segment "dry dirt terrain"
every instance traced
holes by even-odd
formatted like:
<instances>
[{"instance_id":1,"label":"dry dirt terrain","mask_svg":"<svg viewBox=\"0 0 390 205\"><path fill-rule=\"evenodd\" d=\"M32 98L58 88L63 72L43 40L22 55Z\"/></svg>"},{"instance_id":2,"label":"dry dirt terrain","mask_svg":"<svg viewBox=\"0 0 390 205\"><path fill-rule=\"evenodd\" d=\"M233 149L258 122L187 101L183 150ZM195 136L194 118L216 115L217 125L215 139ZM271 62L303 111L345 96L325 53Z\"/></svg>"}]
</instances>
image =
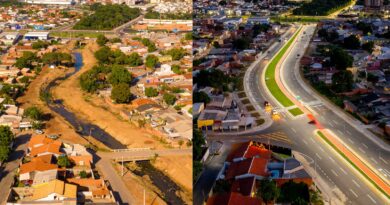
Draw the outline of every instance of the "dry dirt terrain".
<instances>
[{"instance_id":1,"label":"dry dirt terrain","mask_svg":"<svg viewBox=\"0 0 390 205\"><path fill-rule=\"evenodd\" d=\"M153 166L162 171L168 176L176 183L183 188L185 192L182 196L183 200L187 202L187 204L192 204L192 167L192 155L183 155L181 156L164 156L158 157Z\"/></svg>"},{"instance_id":2,"label":"dry dirt terrain","mask_svg":"<svg viewBox=\"0 0 390 205\"><path fill-rule=\"evenodd\" d=\"M31 82L24 94L24 95L18 98L17 101L24 109L31 106L36 106L40 108L45 114L50 116L49 120L45 124L45 130L47 134L61 134L60 139L66 142L76 143L83 144L89 144L86 140L78 135L74 130L72 126L65 121L62 117L49 109L43 101L41 101L39 96L41 87L47 86L44 84L60 76L64 75L68 72L72 72L72 69L51 69L46 66L42 69L40 74ZM60 47L60 51L69 53L71 49L75 42L70 42L61 48Z\"/></svg>"},{"instance_id":3,"label":"dry dirt terrain","mask_svg":"<svg viewBox=\"0 0 390 205\"><path fill-rule=\"evenodd\" d=\"M83 62L84 64L81 70L60 84L60 85L53 89L53 94L56 99L62 99L66 107L76 113L80 118L93 123L100 127L110 134L123 144L127 145L129 147L141 147L162 148L163 146L159 142L154 140L151 136L151 134L142 129L140 129L126 121L122 120L119 115L111 112L107 109L102 108L86 101L90 95L84 93L79 86L79 76L83 73L91 69L97 63L93 53L98 49L98 45L94 41L89 41L86 46L81 52L83 57Z\"/></svg>"}]
</instances>

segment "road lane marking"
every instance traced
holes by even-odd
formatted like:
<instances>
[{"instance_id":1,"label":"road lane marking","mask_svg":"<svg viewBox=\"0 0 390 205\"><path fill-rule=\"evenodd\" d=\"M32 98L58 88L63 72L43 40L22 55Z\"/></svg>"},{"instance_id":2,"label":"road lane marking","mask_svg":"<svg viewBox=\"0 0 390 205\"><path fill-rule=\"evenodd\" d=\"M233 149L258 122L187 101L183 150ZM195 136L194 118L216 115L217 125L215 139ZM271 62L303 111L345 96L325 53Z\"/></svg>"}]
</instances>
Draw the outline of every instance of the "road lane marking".
<instances>
[{"instance_id":1,"label":"road lane marking","mask_svg":"<svg viewBox=\"0 0 390 205\"><path fill-rule=\"evenodd\" d=\"M333 119L331 120L336 124L338 124L338 122Z\"/></svg>"},{"instance_id":2,"label":"road lane marking","mask_svg":"<svg viewBox=\"0 0 390 205\"><path fill-rule=\"evenodd\" d=\"M352 135L350 131L347 130L346 132L350 135Z\"/></svg>"},{"instance_id":3,"label":"road lane marking","mask_svg":"<svg viewBox=\"0 0 390 205\"><path fill-rule=\"evenodd\" d=\"M353 178L352 181L359 189L360 187L360 186Z\"/></svg>"},{"instance_id":4,"label":"road lane marking","mask_svg":"<svg viewBox=\"0 0 390 205\"><path fill-rule=\"evenodd\" d=\"M317 157L321 160L322 159L318 153L315 153Z\"/></svg>"},{"instance_id":5,"label":"road lane marking","mask_svg":"<svg viewBox=\"0 0 390 205\"><path fill-rule=\"evenodd\" d=\"M305 144L308 145L308 142L304 139L302 139Z\"/></svg>"},{"instance_id":6,"label":"road lane marking","mask_svg":"<svg viewBox=\"0 0 390 205\"><path fill-rule=\"evenodd\" d=\"M347 173L343 168L339 167L342 172L346 175L347 175Z\"/></svg>"},{"instance_id":7,"label":"road lane marking","mask_svg":"<svg viewBox=\"0 0 390 205\"><path fill-rule=\"evenodd\" d=\"M379 163L375 160L375 159L371 157L371 160L377 164Z\"/></svg>"},{"instance_id":8,"label":"road lane marking","mask_svg":"<svg viewBox=\"0 0 390 205\"><path fill-rule=\"evenodd\" d=\"M335 163L335 160L331 157L329 155L329 159L334 163Z\"/></svg>"},{"instance_id":9,"label":"road lane marking","mask_svg":"<svg viewBox=\"0 0 390 205\"><path fill-rule=\"evenodd\" d=\"M297 131L293 128L291 128L294 133L297 133Z\"/></svg>"},{"instance_id":10,"label":"road lane marking","mask_svg":"<svg viewBox=\"0 0 390 205\"><path fill-rule=\"evenodd\" d=\"M351 189L349 189L352 194L356 197L358 197L358 195Z\"/></svg>"},{"instance_id":11,"label":"road lane marking","mask_svg":"<svg viewBox=\"0 0 390 205\"><path fill-rule=\"evenodd\" d=\"M368 146L364 143L362 143L363 146L368 149Z\"/></svg>"},{"instance_id":12,"label":"road lane marking","mask_svg":"<svg viewBox=\"0 0 390 205\"><path fill-rule=\"evenodd\" d=\"M374 204L376 204L377 203L368 193L367 195Z\"/></svg>"},{"instance_id":13,"label":"road lane marking","mask_svg":"<svg viewBox=\"0 0 390 205\"><path fill-rule=\"evenodd\" d=\"M355 142L351 140L353 139L347 138L353 145L354 143Z\"/></svg>"},{"instance_id":14,"label":"road lane marking","mask_svg":"<svg viewBox=\"0 0 390 205\"><path fill-rule=\"evenodd\" d=\"M343 135L343 132L340 130L336 130L342 135Z\"/></svg>"},{"instance_id":15,"label":"road lane marking","mask_svg":"<svg viewBox=\"0 0 390 205\"><path fill-rule=\"evenodd\" d=\"M318 148L323 152L325 152L325 150L321 147Z\"/></svg>"},{"instance_id":16,"label":"road lane marking","mask_svg":"<svg viewBox=\"0 0 390 205\"><path fill-rule=\"evenodd\" d=\"M360 146L358 149L365 154L366 153Z\"/></svg>"},{"instance_id":17,"label":"road lane marking","mask_svg":"<svg viewBox=\"0 0 390 205\"><path fill-rule=\"evenodd\" d=\"M315 140L312 138L310 138L313 143L315 143Z\"/></svg>"},{"instance_id":18,"label":"road lane marking","mask_svg":"<svg viewBox=\"0 0 390 205\"><path fill-rule=\"evenodd\" d=\"M330 122L327 123L332 127L334 127L332 123Z\"/></svg>"},{"instance_id":19,"label":"road lane marking","mask_svg":"<svg viewBox=\"0 0 390 205\"><path fill-rule=\"evenodd\" d=\"M331 168L331 172L337 177L340 176L332 169Z\"/></svg>"},{"instance_id":20,"label":"road lane marking","mask_svg":"<svg viewBox=\"0 0 390 205\"><path fill-rule=\"evenodd\" d=\"M378 157L386 164L388 164L388 162L381 157Z\"/></svg>"}]
</instances>

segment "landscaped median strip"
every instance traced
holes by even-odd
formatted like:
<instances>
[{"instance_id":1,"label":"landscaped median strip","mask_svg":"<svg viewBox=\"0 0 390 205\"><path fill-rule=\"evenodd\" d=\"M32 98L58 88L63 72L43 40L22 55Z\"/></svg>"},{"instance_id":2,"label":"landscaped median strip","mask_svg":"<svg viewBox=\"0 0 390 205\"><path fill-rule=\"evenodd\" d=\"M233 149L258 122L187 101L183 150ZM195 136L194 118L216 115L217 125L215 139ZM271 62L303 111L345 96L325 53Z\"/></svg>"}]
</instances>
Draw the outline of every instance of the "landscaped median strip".
<instances>
[{"instance_id":1,"label":"landscaped median strip","mask_svg":"<svg viewBox=\"0 0 390 205\"><path fill-rule=\"evenodd\" d=\"M297 36L298 35L301 28L300 28L288 42L283 47L272 60L269 64L266 69L265 74L266 85L268 89L278 102L285 107L295 106L294 105L294 104L283 92L278 85L275 79L275 71L277 66L279 62L285 54L289 47L290 47ZM300 114L304 114L300 108L295 108L288 111L295 116Z\"/></svg>"},{"instance_id":2,"label":"landscaped median strip","mask_svg":"<svg viewBox=\"0 0 390 205\"><path fill-rule=\"evenodd\" d=\"M385 182L376 174L368 167L357 157L349 150L343 145L333 137L326 137L324 133L321 131L317 131L317 134L339 154L349 163L360 173L371 183L382 193L389 199L390 199L390 189L389 185Z\"/></svg>"}]
</instances>

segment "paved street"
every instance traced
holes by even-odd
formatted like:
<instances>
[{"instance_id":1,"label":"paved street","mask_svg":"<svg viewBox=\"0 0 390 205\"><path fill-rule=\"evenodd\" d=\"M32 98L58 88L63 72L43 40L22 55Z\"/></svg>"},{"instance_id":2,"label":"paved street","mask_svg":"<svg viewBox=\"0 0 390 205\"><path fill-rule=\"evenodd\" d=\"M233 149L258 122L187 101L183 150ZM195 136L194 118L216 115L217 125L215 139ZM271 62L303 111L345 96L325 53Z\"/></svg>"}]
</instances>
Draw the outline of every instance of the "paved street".
<instances>
[{"instance_id":1,"label":"paved street","mask_svg":"<svg viewBox=\"0 0 390 205\"><path fill-rule=\"evenodd\" d=\"M28 142L30 138L30 134L21 134L16 137L14 143L14 148L9 157L9 161L2 166L1 165L0 172L0 204L5 204L10 191L10 187L11 187L14 181L14 176L16 171L19 166L20 162L24 155L25 151L27 148L27 142Z\"/></svg>"},{"instance_id":2,"label":"paved street","mask_svg":"<svg viewBox=\"0 0 390 205\"><path fill-rule=\"evenodd\" d=\"M324 187L320 187L324 193L325 200L334 204L389 204L389 202L377 191L350 165L346 163L344 159L322 140L314 135L316 126L308 124L308 118L303 115L297 118L292 118L286 113L282 111L282 119L273 123L271 127L265 130L250 134L245 135L245 139L256 139L251 135L278 132L284 132L291 140L293 149L307 156L307 160L315 162L310 166L315 169L317 174L315 178L319 178L326 183ZM310 38L309 34L314 32L314 26L308 26L303 28L306 34L301 33L298 37L298 41L292 45L293 47L283 63L280 73L282 81L285 85L295 96L299 95L304 104L317 113L318 119L323 126L329 129L339 136L344 142L347 145L355 151L367 161L379 170L386 172L389 168L390 155L376 143L367 138L364 134L348 123L345 118L339 117L335 112L339 111L327 107L310 92L303 88L299 82L295 73L297 68L299 58L297 58L298 53L302 56L306 46L309 42ZM270 58L283 46L282 42L272 47L267 57L256 62L257 69L252 70L251 77L247 83L251 86L250 91L251 93L246 95L251 98L251 102L256 102L259 106L266 100L276 107L277 103L273 102L261 81L262 73ZM234 137L230 136L222 140L227 144L241 140L241 136ZM196 184L194 191L195 198L200 194L196 192L200 185ZM205 185L204 183L197 182L200 184Z\"/></svg>"},{"instance_id":3,"label":"paved street","mask_svg":"<svg viewBox=\"0 0 390 205\"><path fill-rule=\"evenodd\" d=\"M316 127L307 123L308 119L304 116L297 119L290 119L285 113L285 117L279 124L284 125L277 128L270 128L277 130L281 129L288 133L292 140L296 142L296 146L295 150L299 151L315 159L317 164L318 175L327 181L333 187L344 193L342 194L337 194L333 197L338 197L343 201L343 194L347 197L346 204L387 204L384 198L378 195L374 188L371 188L368 184L350 165L346 164L344 160L319 138L314 136L313 132ZM281 68L281 76L287 88L292 91L295 96L299 95L304 104L312 104L311 108L316 112L322 125L341 137L347 137L344 143L355 150L369 162L378 165L381 160L380 166L388 168L389 155L383 149L347 123L344 119L335 114L333 109L329 109L314 98L312 93L307 92L298 82L297 75L294 74L299 58L297 58L298 54L303 55L304 49L310 39L309 34L314 32L314 26L303 27L306 35L302 32L286 59ZM380 159L378 152L383 152Z\"/></svg>"}]
</instances>

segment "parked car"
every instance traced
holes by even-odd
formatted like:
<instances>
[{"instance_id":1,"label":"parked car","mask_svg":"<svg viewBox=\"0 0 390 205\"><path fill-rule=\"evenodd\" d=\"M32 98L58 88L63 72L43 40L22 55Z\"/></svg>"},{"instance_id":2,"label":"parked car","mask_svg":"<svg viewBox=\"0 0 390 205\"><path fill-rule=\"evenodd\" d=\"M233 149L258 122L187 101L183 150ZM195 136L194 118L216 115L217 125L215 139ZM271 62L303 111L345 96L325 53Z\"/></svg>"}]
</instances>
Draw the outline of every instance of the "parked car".
<instances>
[{"instance_id":1,"label":"parked car","mask_svg":"<svg viewBox=\"0 0 390 205\"><path fill-rule=\"evenodd\" d=\"M42 130L38 129L34 131L36 132L34 133L39 134L43 134L44 132Z\"/></svg>"}]
</instances>

